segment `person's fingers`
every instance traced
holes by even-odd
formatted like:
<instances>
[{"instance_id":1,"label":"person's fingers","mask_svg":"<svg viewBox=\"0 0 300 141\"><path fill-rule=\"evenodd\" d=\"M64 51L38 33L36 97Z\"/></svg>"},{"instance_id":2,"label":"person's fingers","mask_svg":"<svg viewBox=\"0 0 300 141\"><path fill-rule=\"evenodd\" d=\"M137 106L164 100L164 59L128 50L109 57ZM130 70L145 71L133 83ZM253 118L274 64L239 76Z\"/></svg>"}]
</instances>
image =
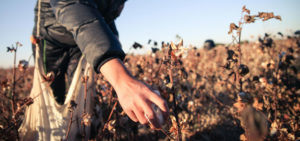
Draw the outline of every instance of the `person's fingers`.
<instances>
[{"instance_id":1,"label":"person's fingers","mask_svg":"<svg viewBox=\"0 0 300 141\"><path fill-rule=\"evenodd\" d=\"M145 115L144 113L144 116L148 116L145 118L148 118L147 121L148 119L155 128L160 128L161 126L158 121L159 120L156 115L156 114L153 110L151 105L153 104L150 102L146 103L142 103Z\"/></svg>"},{"instance_id":2,"label":"person's fingers","mask_svg":"<svg viewBox=\"0 0 300 141\"><path fill-rule=\"evenodd\" d=\"M133 109L135 109L133 111L136 116L138 120L141 124L145 124L148 123L147 119L145 118L143 110L136 105L136 107L135 105Z\"/></svg>"},{"instance_id":3,"label":"person's fingers","mask_svg":"<svg viewBox=\"0 0 300 141\"><path fill-rule=\"evenodd\" d=\"M165 120L169 114L169 110L167 104L158 94L154 93L155 94L151 94L149 97L150 102L151 101L160 108L164 115Z\"/></svg>"},{"instance_id":4,"label":"person's fingers","mask_svg":"<svg viewBox=\"0 0 300 141\"><path fill-rule=\"evenodd\" d=\"M130 111L125 111L125 112L128 116L129 118L135 122L138 122L138 118L136 116L133 111L129 110Z\"/></svg>"}]
</instances>

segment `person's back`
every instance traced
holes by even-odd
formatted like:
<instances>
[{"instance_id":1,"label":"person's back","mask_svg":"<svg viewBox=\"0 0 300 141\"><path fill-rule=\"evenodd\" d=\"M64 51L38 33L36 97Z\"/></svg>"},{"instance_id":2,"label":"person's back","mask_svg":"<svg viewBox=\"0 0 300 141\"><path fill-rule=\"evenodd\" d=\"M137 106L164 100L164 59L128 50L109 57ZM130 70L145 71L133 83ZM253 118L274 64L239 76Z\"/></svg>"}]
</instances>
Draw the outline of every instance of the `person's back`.
<instances>
[{"instance_id":1,"label":"person's back","mask_svg":"<svg viewBox=\"0 0 300 141\"><path fill-rule=\"evenodd\" d=\"M50 1L54 1L52 0L42 0L41 7L41 16L40 14L41 22L40 24L41 28L41 34L44 38L59 42L63 44L73 46L77 44L74 40L72 33L66 29L64 25L57 21L55 17L54 10L51 6ZM81 0L81 3L85 3L88 7L97 9L100 14L101 12L101 14L105 20L105 21L109 26L112 32L116 35L118 35L118 34L114 21L120 13L118 11L120 7L122 7L125 2L125 0ZM37 23L38 3L37 3L35 7L35 23ZM73 1L68 1L68 3L72 3L74 4L80 1L76 0L71 0ZM36 24L33 33L34 36L36 33ZM78 9L79 14L80 13L80 9ZM71 15L65 15L68 16L73 16ZM115 15L113 16L108 16L110 15Z\"/></svg>"}]
</instances>

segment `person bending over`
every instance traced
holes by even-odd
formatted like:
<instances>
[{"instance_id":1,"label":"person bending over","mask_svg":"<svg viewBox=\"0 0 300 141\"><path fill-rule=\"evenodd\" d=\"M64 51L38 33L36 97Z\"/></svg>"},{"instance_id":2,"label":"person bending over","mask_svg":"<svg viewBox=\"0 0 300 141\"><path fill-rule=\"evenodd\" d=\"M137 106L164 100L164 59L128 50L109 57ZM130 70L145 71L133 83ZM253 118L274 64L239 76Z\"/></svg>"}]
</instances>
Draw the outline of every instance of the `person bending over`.
<instances>
[{"instance_id":1,"label":"person bending over","mask_svg":"<svg viewBox=\"0 0 300 141\"><path fill-rule=\"evenodd\" d=\"M66 86L72 79L73 74L81 56L84 55L87 62L91 64L96 73L102 73L116 91L120 105L128 116L134 121L143 124L149 123L145 116L146 114L155 127L160 127L158 120L151 106L153 104L157 105L161 110L164 116L168 116L168 108L165 101L142 82L134 78L122 63L125 56L118 38L118 32L114 21L120 14L124 6L125 0L41 0L40 29L40 53L43 60L43 67L46 74L50 72L54 74L55 78L51 85L51 87L58 103L63 104L65 99ZM37 23L37 13L38 9L36 5L35 12L35 23ZM37 33L37 25L35 24L33 35Z\"/></svg>"}]
</instances>

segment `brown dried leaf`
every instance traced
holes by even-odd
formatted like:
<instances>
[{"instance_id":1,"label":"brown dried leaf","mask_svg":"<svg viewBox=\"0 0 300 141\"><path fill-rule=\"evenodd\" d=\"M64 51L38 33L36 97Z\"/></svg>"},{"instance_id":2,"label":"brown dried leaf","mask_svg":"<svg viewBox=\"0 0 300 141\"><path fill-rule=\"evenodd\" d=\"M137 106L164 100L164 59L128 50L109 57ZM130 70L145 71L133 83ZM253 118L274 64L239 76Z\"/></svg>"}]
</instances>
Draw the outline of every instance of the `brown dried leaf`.
<instances>
[{"instance_id":1,"label":"brown dried leaf","mask_svg":"<svg viewBox=\"0 0 300 141\"><path fill-rule=\"evenodd\" d=\"M166 83L166 87L170 88L170 90L173 86L173 84L172 83L168 83L167 85Z\"/></svg>"},{"instance_id":2,"label":"brown dried leaf","mask_svg":"<svg viewBox=\"0 0 300 141\"><path fill-rule=\"evenodd\" d=\"M281 21L282 20L281 16L277 15L279 16L275 16L274 18L280 20Z\"/></svg>"},{"instance_id":3,"label":"brown dried leaf","mask_svg":"<svg viewBox=\"0 0 300 141\"><path fill-rule=\"evenodd\" d=\"M69 111L70 111L74 110L77 106L77 103L73 100L71 100L70 105L68 107Z\"/></svg>"},{"instance_id":4,"label":"brown dried leaf","mask_svg":"<svg viewBox=\"0 0 300 141\"><path fill-rule=\"evenodd\" d=\"M270 134L271 136L277 133L278 127L277 123L275 122L274 121L271 125L270 130Z\"/></svg>"},{"instance_id":5,"label":"brown dried leaf","mask_svg":"<svg viewBox=\"0 0 300 141\"><path fill-rule=\"evenodd\" d=\"M87 113L86 113L82 115L82 123L86 126L90 126L91 124L91 115Z\"/></svg>"},{"instance_id":6,"label":"brown dried leaf","mask_svg":"<svg viewBox=\"0 0 300 141\"><path fill-rule=\"evenodd\" d=\"M5 89L10 86L10 84L8 80L9 79L4 79L6 80L1 80L0 85L2 88L2 89L6 88Z\"/></svg>"},{"instance_id":7,"label":"brown dried leaf","mask_svg":"<svg viewBox=\"0 0 300 141\"><path fill-rule=\"evenodd\" d=\"M11 53L16 51L17 50L13 47L7 47L7 52L11 52Z\"/></svg>"},{"instance_id":8,"label":"brown dried leaf","mask_svg":"<svg viewBox=\"0 0 300 141\"><path fill-rule=\"evenodd\" d=\"M55 77L55 75L53 71L49 72L45 75L43 75L44 80L48 82L53 82Z\"/></svg>"},{"instance_id":9,"label":"brown dried leaf","mask_svg":"<svg viewBox=\"0 0 300 141\"><path fill-rule=\"evenodd\" d=\"M232 23L231 22L230 27L228 34L231 34L233 30L237 30L239 28L236 24Z\"/></svg>"},{"instance_id":10,"label":"brown dried leaf","mask_svg":"<svg viewBox=\"0 0 300 141\"><path fill-rule=\"evenodd\" d=\"M24 46L23 45L22 43L18 42L16 42L16 45L20 47Z\"/></svg>"},{"instance_id":11,"label":"brown dried leaf","mask_svg":"<svg viewBox=\"0 0 300 141\"><path fill-rule=\"evenodd\" d=\"M274 16L273 12L269 13L263 12L259 12L258 18L259 17L263 19L263 21L265 21L274 17Z\"/></svg>"},{"instance_id":12,"label":"brown dried leaf","mask_svg":"<svg viewBox=\"0 0 300 141\"><path fill-rule=\"evenodd\" d=\"M286 114L283 114L283 118L286 120L289 120L290 118L290 116Z\"/></svg>"},{"instance_id":13,"label":"brown dried leaf","mask_svg":"<svg viewBox=\"0 0 300 141\"><path fill-rule=\"evenodd\" d=\"M254 98L254 103L252 105L256 110L260 110L260 112L263 108L263 103L259 103L257 98Z\"/></svg>"},{"instance_id":14,"label":"brown dried leaf","mask_svg":"<svg viewBox=\"0 0 300 141\"><path fill-rule=\"evenodd\" d=\"M28 106L32 104L33 104L34 100L30 97L29 97L24 100L26 105Z\"/></svg>"},{"instance_id":15,"label":"brown dried leaf","mask_svg":"<svg viewBox=\"0 0 300 141\"><path fill-rule=\"evenodd\" d=\"M179 47L183 46L183 39L181 39L177 45Z\"/></svg>"},{"instance_id":16,"label":"brown dried leaf","mask_svg":"<svg viewBox=\"0 0 300 141\"><path fill-rule=\"evenodd\" d=\"M178 49L176 45L172 42L171 41L171 45L170 43L172 50L177 50Z\"/></svg>"},{"instance_id":17,"label":"brown dried leaf","mask_svg":"<svg viewBox=\"0 0 300 141\"><path fill-rule=\"evenodd\" d=\"M242 11L247 13L250 14L250 10L246 8L245 4L242 9Z\"/></svg>"},{"instance_id":18,"label":"brown dried leaf","mask_svg":"<svg viewBox=\"0 0 300 141\"><path fill-rule=\"evenodd\" d=\"M176 118L174 116L170 116L170 117L172 124L171 129L170 127L169 132L174 134L177 135L178 134L177 130L178 132Z\"/></svg>"},{"instance_id":19,"label":"brown dried leaf","mask_svg":"<svg viewBox=\"0 0 300 141\"><path fill-rule=\"evenodd\" d=\"M244 18L245 23L254 23L255 22L255 18L256 16L245 15Z\"/></svg>"},{"instance_id":20,"label":"brown dried leaf","mask_svg":"<svg viewBox=\"0 0 300 141\"><path fill-rule=\"evenodd\" d=\"M296 139L294 134L290 133L288 135L288 139L293 140L295 140Z\"/></svg>"},{"instance_id":21,"label":"brown dried leaf","mask_svg":"<svg viewBox=\"0 0 300 141\"><path fill-rule=\"evenodd\" d=\"M279 16L274 16L274 13L273 12L267 13L269 12L259 12L258 17L262 19L264 21L266 21L273 18L280 20L281 20L281 16L277 15Z\"/></svg>"},{"instance_id":22,"label":"brown dried leaf","mask_svg":"<svg viewBox=\"0 0 300 141\"><path fill-rule=\"evenodd\" d=\"M297 104L293 106L293 108L296 112L299 111L300 111L300 104L298 102Z\"/></svg>"},{"instance_id":23,"label":"brown dried leaf","mask_svg":"<svg viewBox=\"0 0 300 141\"><path fill-rule=\"evenodd\" d=\"M82 76L81 79L82 83L86 83L88 81L89 77L90 76Z\"/></svg>"},{"instance_id":24,"label":"brown dried leaf","mask_svg":"<svg viewBox=\"0 0 300 141\"><path fill-rule=\"evenodd\" d=\"M107 126L108 126L107 129L111 132L113 133L117 130L115 128L116 120L113 120L109 121L109 122Z\"/></svg>"}]
</instances>

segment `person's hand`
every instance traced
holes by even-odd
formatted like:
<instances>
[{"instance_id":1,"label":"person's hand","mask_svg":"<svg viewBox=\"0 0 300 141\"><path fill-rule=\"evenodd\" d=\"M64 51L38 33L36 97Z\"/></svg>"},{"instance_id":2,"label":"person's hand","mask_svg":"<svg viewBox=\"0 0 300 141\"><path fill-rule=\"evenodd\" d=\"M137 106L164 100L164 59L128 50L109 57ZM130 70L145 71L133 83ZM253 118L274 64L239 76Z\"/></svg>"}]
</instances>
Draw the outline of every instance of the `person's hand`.
<instances>
[{"instance_id":1,"label":"person's hand","mask_svg":"<svg viewBox=\"0 0 300 141\"><path fill-rule=\"evenodd\" d=\"M162 115L156 115L151 105L154 104L158 106L162 112L164 119L167 119L168 113L168 108L166 102L158 95L143 83L133 78L127 70L119 59L112 59L104 64L101 68L100 71L112 85L116 91L120 104L124 111L129 117L131 119L136 122L140 122L142 124L148 123L147 117L156 129L161 127L158 121L159 121L158 116Z\"/></svg>"},{"instance_id":2,"label":"person's hand","mask_svg":"<svg viewBox=\"0 0 300 141\"><path fill-rule=\"evenodd\" d=\"M144 84L134 79L130 79L132 80L127 81L127 83L123 83L116 87L115 89L117 93L119 100L120 104L125 112L132 120L136 122L138 121L142 124L144 124L148 123L148 118L155 128L157 128L161 127L159 120L159 116L163 116L165 120L166 119L167 119L168 114L168 110L166 102L158 95L151 90ZM163 115L157 115L152 108L151 104L153 104L157 105L160 109L162 111Z\"/></svg>"}]
</instances>

